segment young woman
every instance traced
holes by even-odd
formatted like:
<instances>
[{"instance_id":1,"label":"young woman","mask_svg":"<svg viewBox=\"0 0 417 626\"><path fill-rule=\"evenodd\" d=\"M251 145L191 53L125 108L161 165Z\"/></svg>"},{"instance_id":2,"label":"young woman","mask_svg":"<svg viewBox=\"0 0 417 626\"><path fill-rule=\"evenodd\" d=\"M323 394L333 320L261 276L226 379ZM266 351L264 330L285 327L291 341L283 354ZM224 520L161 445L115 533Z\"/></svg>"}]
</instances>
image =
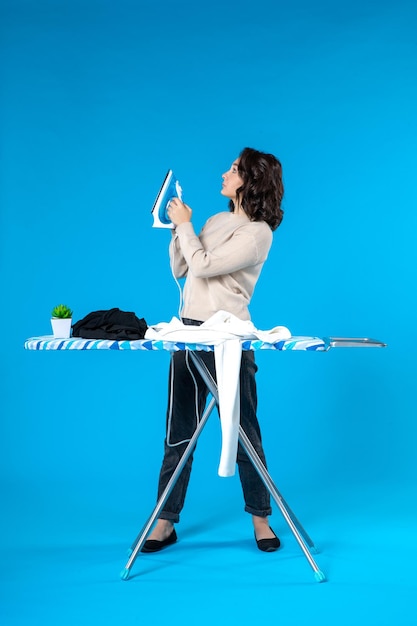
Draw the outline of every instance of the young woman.
<instances>
[{"instance_id":1,"label":"young woman","mask_svg":"<svg viewBox=\"0 0 417 626\"><path fill-rule=\"evenodd\" d=\"M250 319L248 306L272 242L272 232L280 225L283 215L281 205L283 190L281 163L272 155L246 147L223 176L222 195L229 199L229 212L218 213L209 219L198 236L194 233L191 208L178 199L171 200L168 213L175 227L170 247L171 266L176 277L186 277L184 288L184 305L181 313L183 324L199 325L221 309L243 320ZM195 429L205 407L208 391L186 351L173 353L170 368L165 450L158 486L158 499L165 488ZM245 504L245 510L252 515L256 544L260 550L270 552L278 549L281 543L269 525L268 517L271 513L269 493L243 449L239 444L237 462ZM178 522L185 499L193 459L191 455L168 499L152 532L142 548L142 552L155 552L177 541L174 524ZM257 370L253 351L243 351L240 373L240 423L261 459L266 464L256 412L257 402L255 375ZM211 373L215 377L214 354L204 351L201 355Z\"/></svg>"}]
</instances>

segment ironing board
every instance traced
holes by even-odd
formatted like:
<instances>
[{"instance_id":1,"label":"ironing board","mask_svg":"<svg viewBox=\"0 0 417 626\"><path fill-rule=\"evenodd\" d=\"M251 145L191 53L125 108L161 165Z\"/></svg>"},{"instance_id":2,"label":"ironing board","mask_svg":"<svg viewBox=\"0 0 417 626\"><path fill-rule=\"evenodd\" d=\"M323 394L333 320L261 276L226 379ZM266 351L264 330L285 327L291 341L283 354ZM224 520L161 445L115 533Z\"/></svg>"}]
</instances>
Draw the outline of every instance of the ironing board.
<instances>
[{"instance_id":1,"label":"ironing board","mask_svg":"<svg viewBox=\"0 0 417 626\"><path fill-rule=\"evenodd\" d=\"M176 342L160 340L147 340L123 341L75 338L61 339L47 336L29 338L23 346L28 350L127 350L164 350L172 352L183 350L187 350L210 392L211 398L194 433L165 489L150 516L131 546L128 560L120 575L123 581L130 577L130 571L153 525L156 521L199 437L210 415L218 402L218 392L216 383L199 354L202 351L213 351L215 346L204 344ZM277 488L242 427L239 425L239 441L279 509L313 571L317 582L324 582L326 577L313 558L312 554L317 552L315 545ZM381 348L387 345L380 341L367 338L297 336L273 343L257 340L242 340L242 350L314 351L324 352L334 348Z\"/></svg>"}]
</instances>

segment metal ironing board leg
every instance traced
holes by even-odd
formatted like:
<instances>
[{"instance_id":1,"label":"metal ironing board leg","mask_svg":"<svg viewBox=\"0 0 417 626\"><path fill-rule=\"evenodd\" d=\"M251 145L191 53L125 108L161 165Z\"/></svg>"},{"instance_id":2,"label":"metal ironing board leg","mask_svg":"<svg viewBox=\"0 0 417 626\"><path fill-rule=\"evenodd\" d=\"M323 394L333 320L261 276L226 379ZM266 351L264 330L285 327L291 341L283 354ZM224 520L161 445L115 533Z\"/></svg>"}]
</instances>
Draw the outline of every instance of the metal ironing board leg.
<instances>
[{"instance_id":1,"label":"metal ironing board leg","mask_svg":"<svg viewBox=\"0 0 417 626\"><path fill-rule=\"evenodd\" d=\"M152 513L144 526L132 545L129 558L125 566L120 575L123 580L127 580L130 574L130 570L136 559L145 541L147 536L176 483L181 472L190 455L194 449L198 438L202 431L211 413L216 405L216 400L213 396L204 412L202 417L179 462L164 491L161 495Z\"/></svg>"},{"instance_id":2,"label":"metal ironing board leg","mask_svg":"<svg viewBox=\"0 0 417 626\"><path fill-rule=\"evenodd\" d=\"M309 547L316 551L314 544L276 487L266 468L259 457L246 434L241 426L239 426L239 440L246 452L250 460L257 471L261 479L279 508L283 516L314 572L317 581L322 582L326 580L325 576L314 560L310 551ZM200 374L205 381L213 397L218 403L218 391L217 386L205 364L199 357L198 353L194 352L190 352L191 357Z\"/></svg>"},{"instance_id":3,"label":"metal ironing board leg","mask_svg":"<svg viewBox=\"0 0 417 626\"><path fill-rule=\"evenodd\" d=\"M132 545L130 557L121 573L121 579L127 580L130 574L130 570L136 559L142 547L151 528L158 516L170 494L205 425L212 411L218 402L218 395L217 386L205 364L199 357L197 352L190 351L190 355L195 365L206 384L212 396L209 404L205 410L201 419L180 461L148 520ZM326 580L325 576L315 562L308 548L315 548L313 542L287 504L273 482L267 470L260 459L243 429L239 426L239 440L260 477L276 503L300 546L304 554L315 573L315 577L318 582L322 582Z\"/></svg>"},{"instance_id":4,"label":"metal ironing board leg","mask_svg":"<svg viewBox=\"0 0 417 626\"><path fill-rule=\"evenodd\" d=\"M322 582L326 580L325 574L320 569L311 554L309 547L316 551L314 544L281 495L276 487L269 474L243 429L239 426L239 441L244 448L248 456L274 500L278 506L284 518L313 570L317 581Z\"/></svg>"}]
</instances>

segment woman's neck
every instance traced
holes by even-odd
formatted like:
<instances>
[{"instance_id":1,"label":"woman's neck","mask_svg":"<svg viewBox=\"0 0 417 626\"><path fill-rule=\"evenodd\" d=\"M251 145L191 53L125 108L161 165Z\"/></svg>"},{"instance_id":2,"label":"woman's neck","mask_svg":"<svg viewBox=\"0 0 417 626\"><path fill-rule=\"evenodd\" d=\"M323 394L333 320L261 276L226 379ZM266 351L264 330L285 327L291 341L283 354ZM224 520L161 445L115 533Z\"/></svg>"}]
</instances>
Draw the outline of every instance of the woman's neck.
<instances>
[{"instance_id":1,"label":"woman's neck","mask_svg":"<svg viewBox=\"0 0 417 626\"><path fill-rule=\"evenodd\" d=\"M245 212L241 206L240 203L235 200L234 201L234 208L233 213L237 215L245 215Z\"/></svg>"}]
</instances>

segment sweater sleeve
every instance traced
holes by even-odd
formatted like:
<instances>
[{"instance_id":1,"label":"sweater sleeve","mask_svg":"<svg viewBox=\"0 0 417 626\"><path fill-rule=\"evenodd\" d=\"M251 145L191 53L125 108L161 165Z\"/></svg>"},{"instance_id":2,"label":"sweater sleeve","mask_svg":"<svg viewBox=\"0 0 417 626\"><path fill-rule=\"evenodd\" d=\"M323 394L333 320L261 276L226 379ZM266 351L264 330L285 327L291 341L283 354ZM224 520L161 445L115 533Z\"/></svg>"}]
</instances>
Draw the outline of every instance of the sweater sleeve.
<instances>
[{"instance_id":1,"label":"sweater sleeve","mask_svg":"<svg viewBox=\"0 0 417 626\"><path fill-rule=\"evenodd\" d=\"M244 226L235 230L231 236L211 250L206 250L195 233L190 221L177 226L177 235L183 257L189 269L196 278L208 278L228 274L265 261L271 244L272 236L268 227L262 237L255 237L250 227Z\"/></svg>"},{"instance_id":2,"label":"sweater sleeve","mask_svg":"<svg viewBox=\"0 0 417 626\"><path fill-rule=\"evenodd\" d=\"M188 266L181 249L180 242L177 234L174 232L170 243L169 250L170 263L173 274L176 278L181 278L187 275L188 270Z\"/></svg>"}]
</instances>

